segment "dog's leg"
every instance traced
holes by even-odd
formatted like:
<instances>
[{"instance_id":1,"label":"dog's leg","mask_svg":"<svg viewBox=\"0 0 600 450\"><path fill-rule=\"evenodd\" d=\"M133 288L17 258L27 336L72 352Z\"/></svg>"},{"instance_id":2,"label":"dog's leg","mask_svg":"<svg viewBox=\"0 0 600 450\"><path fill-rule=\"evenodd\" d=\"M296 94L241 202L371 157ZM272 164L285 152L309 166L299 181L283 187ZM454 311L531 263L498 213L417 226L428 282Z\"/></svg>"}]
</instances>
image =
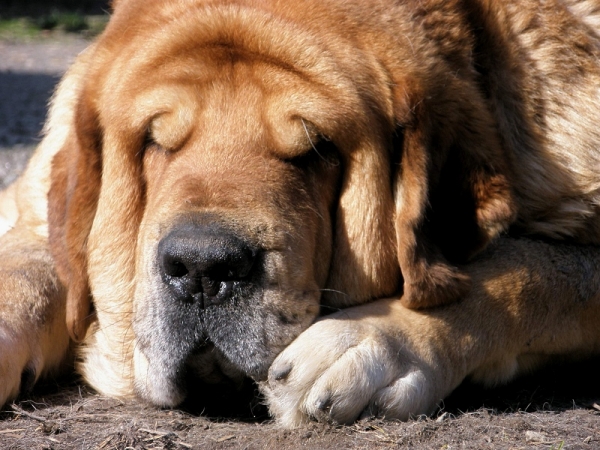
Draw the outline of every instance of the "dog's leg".
<instances>
[{"instance_id":1,"label":"dog's leg","mask_svg":"<svg viewBox=\"0 0 600 450\"><path fill-rule=\"evenodd\" d=\"M54 95L45 129L45 136L29 162L26 170L16 182L0 194L0 405L30 387L42 375L62 367L68 360L70 343L66 325L66 293L57 276L55 264L49 252L47 214L47 196L50 186L51 163L55 155L63 146L72 128L77 96L85 71L89 51L81 54L60 83Z\"/></svg>"},{"instance_id":2,"label":"dog's leg","mask_svg":"<svg viewBox=\"0 0 600 450\"><path fill-rule=\"evenodd\" d=\"M314 418L342 423L351 422L362 415L375 415L403 419L433 411L438 403L469 375L484 383L504 382L552 355L591 354L600 350L600 248L556 245L522 239L514 240L506 238L501 240L465 268L474 281L472 292L458 303L423 312L406 309L397 299L383 299L361 306L347 309L321 319L297 338L274 362L263 388L273 415L285 426L294 426Z\"/></svg>"},{"instance_id":3,"label":"dog's leg","mask_svg":"<svg viewBox=\"0 0 600 450\"><path fill-rule=\"evenodd\" d=\"M0 405L13 398L19 393L32 387L39 377L60 368L68 360L69 350L69 340L65 320L65 292L57 277L46 241L32 235L27 235L21 230L15 229L0 237Z\"/></svg>"}]
</instances>

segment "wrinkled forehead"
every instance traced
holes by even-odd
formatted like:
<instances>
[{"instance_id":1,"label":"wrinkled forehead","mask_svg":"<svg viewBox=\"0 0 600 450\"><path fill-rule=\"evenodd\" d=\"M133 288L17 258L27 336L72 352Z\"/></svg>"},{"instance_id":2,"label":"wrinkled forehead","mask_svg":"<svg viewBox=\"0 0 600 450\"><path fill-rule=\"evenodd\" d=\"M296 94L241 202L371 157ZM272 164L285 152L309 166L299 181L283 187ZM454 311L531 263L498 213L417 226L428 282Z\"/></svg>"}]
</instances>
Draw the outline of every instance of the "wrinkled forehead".
<instances>
[{"instance_id":1,"label":"wrinkled forehead","mask_svg":"<svg viewBox=\"0 0 600 450\"><path fill-rule=\"evenodd\" d=\"M100 121L104 128L114 125L140 130L146 127L158 117L168 115L176 117L182 129L210 111L209 122L220 121L227 125L234 116L239 123L241 110L247 112L246 121L238 124L240 128L261 122L269 129L282 131L272 138L286 148L300 136L306 134L303 122L313 124L321 133L332 137L337 133L354 129L363 118L356 113L366 109L360 106L369 100L361 97L363 90L356 86L323 45L303 29L293 30L293 24L284 23L259 11L222 7L218 9L206 7L190 13L188 17L175 17L155 28L139 27L139 32L110 28L102 39L99 52L104 53L99 71L96 100L99 105ZM184 137L172 136L174 145Z\"/></svg>"},{"instance_id":2,"label":"wrinkled forehead","mask_svg":"<svg viewBox=\"0 0 600 450\"><path fill-rule=\"evenodd\" d=\"M184 55L156 64L146 64L137 71L127 70L127 74L137 73L126 77L111 77L104 90L102 104L107 105L102 111L101 121L106 128L114 126L131 128L132 132L147 130L153 139L167 150L176 150L191 139L202 137L204 148L222 144L221 137L227 135L230 145L242 145L249 141L269 141L273 151L286 158L296 156L321 134L331 135L337 131L331 125L342 119L335 117L340 109L335 107L336 101L328 96L321 87L272 62L231 49L217 48L193 50L193 56Z\"/></svg>"}]
</instances>

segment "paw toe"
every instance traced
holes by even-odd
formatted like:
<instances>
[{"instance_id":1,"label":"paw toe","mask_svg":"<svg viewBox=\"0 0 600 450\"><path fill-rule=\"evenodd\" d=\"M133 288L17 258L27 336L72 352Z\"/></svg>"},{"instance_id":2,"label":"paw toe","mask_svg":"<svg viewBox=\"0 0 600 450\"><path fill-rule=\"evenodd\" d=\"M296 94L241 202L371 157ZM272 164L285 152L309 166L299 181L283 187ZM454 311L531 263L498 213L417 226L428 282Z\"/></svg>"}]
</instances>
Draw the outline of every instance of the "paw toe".
<instances>
[{"instance_id":1,"label":"paw toe","mask_svg":"<svg viewBox=\"0 0 600 450\"><path fill-rule=\"evenodd\" d=\"M277 382L282 382L286 380L290 374L294 366L290 363L276 363L269 369L268 378L269 384L273 384Z\"/></svg>"}]
</instances>

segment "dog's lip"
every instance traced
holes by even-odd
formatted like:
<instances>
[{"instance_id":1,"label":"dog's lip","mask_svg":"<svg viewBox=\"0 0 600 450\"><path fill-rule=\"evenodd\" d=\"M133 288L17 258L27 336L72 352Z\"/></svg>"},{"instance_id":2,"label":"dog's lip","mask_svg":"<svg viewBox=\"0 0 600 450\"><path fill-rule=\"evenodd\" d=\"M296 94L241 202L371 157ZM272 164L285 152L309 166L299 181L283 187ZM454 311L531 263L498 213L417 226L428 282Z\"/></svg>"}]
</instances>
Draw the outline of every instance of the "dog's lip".
<instances>
[{"instance_id":1,"label":"dog's lip","mask_svg":"<svg viewBox=\"0 0 600 450\"><path fill-rule=\"evenodd\" d=\"M256 382L266 381L268 376L268 371L270 366L276 357L276 355L269 361L265 361L259 365L260 369L251 374L245 371L227 357L211 339L207 337L190 355L186 362L189 372L193 372L193 367L196 359L200 359L211 353L213 363L213 370L208 375L200 378L201 381L210 382L239 382L240 378L249 378Z\"/></svg>"},{"instance_id":2,"label":"dog's lip","mask_svg":"<svg viewBox=\"0 0 600 450\"><path fill-rule=\"evenodd\" d=\"M306 314L312 317L315 311L309 308L305 310L298 309L298 317L291 315L282 323L279 307L275 307L272 300L265 300L264 296L280 297L283 291L294 292L298 298L293 304L303 303L318 304L318 289L312 286L299 289L285 289L279 279L278 262L290 250L261 245L250 277L234 282L236 296L223 304L200 308L197 301L185 302L179 305L173 300L155 263L153 273L157 287L154 291L151 312L152 321L162 321L163 335L167 336L169 329L173 332L171 346L176 349L188 342L190 346L186 357L182 353L179 362L185 378L181 383L196 382L218 383L238 380L242 376L259 383L267 381L269 368L277 356L307 325ZM168 357L155 341L156 335L141 325L135 332L141 332L140 348L150 357L157 358L158 363L167 366L177 364L172 354ZM277 331L274 338L265 340L264 330L279 324L288 332ZM205 364L205 369L195 370L190 362L195 359L201 364ZM284 301L291 302L287 294Z\"/></svg>"}]
</instances>

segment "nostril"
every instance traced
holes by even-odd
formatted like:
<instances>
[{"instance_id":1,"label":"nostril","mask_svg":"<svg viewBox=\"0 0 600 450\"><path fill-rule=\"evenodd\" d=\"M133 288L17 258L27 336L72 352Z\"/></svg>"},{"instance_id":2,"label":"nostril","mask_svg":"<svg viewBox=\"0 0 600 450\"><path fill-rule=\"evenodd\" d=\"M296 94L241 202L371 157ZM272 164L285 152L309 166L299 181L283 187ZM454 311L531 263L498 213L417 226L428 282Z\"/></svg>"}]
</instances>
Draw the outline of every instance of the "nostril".
<instances>
[{"instance_id":1,"label":"nostril","mask_svg":"<svg viewBox=\"0 0 600 450\"><path fill-rule=\"evenodd\" d=\"M189 271L185 264L178 258L169 256L165 256L163 260L163 269L165 274L171 277L179 278L183 277L189 273Z\"/></svg>"}]
</instances>

